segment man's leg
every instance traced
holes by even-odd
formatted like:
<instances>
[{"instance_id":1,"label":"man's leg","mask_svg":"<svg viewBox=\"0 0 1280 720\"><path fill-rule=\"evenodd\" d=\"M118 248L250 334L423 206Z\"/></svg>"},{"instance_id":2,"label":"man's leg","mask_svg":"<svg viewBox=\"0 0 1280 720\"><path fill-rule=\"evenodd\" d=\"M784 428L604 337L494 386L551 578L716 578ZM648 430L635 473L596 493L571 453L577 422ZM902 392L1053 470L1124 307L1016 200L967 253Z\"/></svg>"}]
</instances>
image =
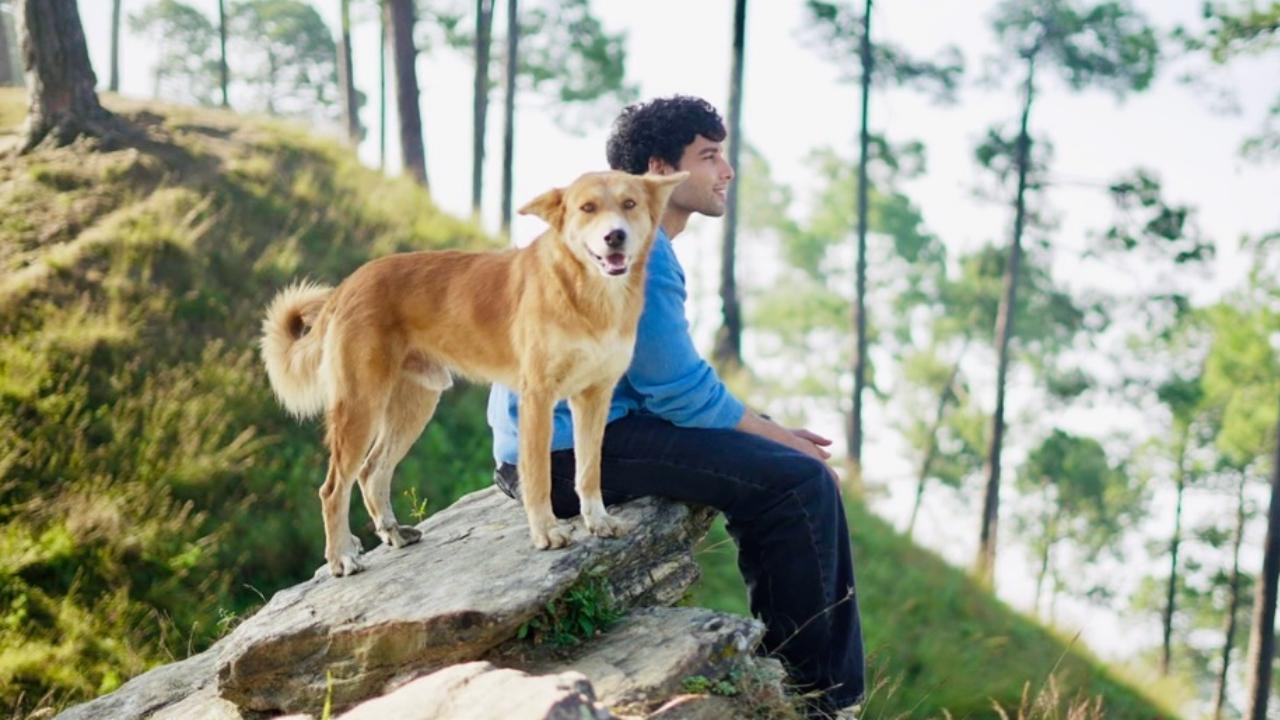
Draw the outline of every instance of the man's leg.
<instances>
[{"instance_id":1,"label":"man's leg","mask_svg":"<svg viewBox=\"0 0 1280 720\"><path fill-rule=\"evenodd\" d=\"M863 650L848 531L837 488L822 463L771 441L738 431L680 428L650 416L629 416L611 423L606 429L602 457L602 488L605 502L611 504L650 494L710 506L725 513L728 529L739 545L739 565L749 588L751 611L767 624L763 648L782 657L795 681L824 693L825 704L834 709L856 702L864 690ZM552 456L552 503L557 516L570 517L578 513L572 451L562 451Z\"/></svg>"}]
</instances>

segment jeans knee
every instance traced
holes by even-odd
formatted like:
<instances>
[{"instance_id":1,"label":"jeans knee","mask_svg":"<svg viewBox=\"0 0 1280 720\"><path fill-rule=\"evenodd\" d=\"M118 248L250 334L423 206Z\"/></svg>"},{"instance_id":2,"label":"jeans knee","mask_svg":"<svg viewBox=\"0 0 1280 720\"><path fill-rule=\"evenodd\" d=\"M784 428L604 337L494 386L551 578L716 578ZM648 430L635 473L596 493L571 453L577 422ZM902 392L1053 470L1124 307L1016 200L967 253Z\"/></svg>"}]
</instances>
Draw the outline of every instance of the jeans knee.
<instances>
[{"instance_id":1,"label":"jeans knee","mask_svg":"<svg viewBox=\"0 0 1280 720\"><path fill-rule=\"evenodd\" d=\"M766 518L793 520L806 517L812 520L828 517L839 502L838 490L833 477L825 463L797 452L781 458L770 458L771 462L762 464L756 471L759 475L758 480L739 486L746 491L737 496L731 504L723 509L732 527Z\"/></svg>"},{"instance_id":2,"label":"jeans knee","mask_svg":"<svg viewBox=\"0 0 1280 720\"><path fill-rule=\"evenodd\" d=\"M799 496L806 506L824 509L829 509L840 503L839 492L836 479L825 462L806 456L798 456L788 474L789 490Z\"/></svg>"}]
</instances>

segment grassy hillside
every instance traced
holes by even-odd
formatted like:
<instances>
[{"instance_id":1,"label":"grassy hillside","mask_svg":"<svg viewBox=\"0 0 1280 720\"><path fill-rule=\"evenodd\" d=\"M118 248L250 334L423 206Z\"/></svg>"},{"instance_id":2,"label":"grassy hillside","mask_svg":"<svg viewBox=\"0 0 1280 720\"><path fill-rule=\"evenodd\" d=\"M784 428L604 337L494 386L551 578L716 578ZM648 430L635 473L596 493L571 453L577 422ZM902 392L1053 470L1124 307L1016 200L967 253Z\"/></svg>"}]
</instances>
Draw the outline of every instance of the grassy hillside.
<instances>
[{"instance_id":1,"label":"grassy hillside","mask_svg":"<svg viewBox=\"0 0 1280 720\"><path fill-rule=\"evenodd\" d=\"M133 148L94 153L85 145L0 162L0 710L20 715L38 707L60 707L113 689L133 674L204 648L277 589L308 577L322 562L322 532L315 493L324 472L317 424L294 424L274 403L253 347L262 308L275 291L297 275L336 281L367 258L401 249L488 245L474 227L439 213L421 188L358 166L349 151L292 127L211 111L138 105L108 98L108 104L147 130L147 140ZM850 507L875 693L865 717L994 717L992 698L1015 712L1026 680L1041 687L1054 668L1068 700L1078 691L1103 697L1108 718L1171 717L1079 650L1013 611L855 505ZM427 433L402 466L399 491L415 485L435 510L488 481L489 435L483 419L484 389L459 388L450 393ZM747 611L731 544L719 526L699 554L706 573L693 602L739 612ZM0 88L0 147L22 115L22 94ZM422 497L396 496L399 516L413 519ZM352 522L374 544L358 502Z\"/></svg>"},{"instance_id":2,"label":"grassy hillside","mask_svg":"<svg viewBox=\"0 0 1280 720\"><path fill-rule=\"evenodd\" d=\"M1058 635L1006 605L936 555L917 546L855 501L846 503L854 547L859 600L863 618L871 692L863 717L869 720L892 718L997 718L996 703L1015 719L1050 718L1077 720L1098 717L1131 720L1178 717L1162 700L1184 699L1178 687L1147 688L1145 692L1118 677L1079 643ZM745 589L737 573L735 549L719 521L701 547L698 555L706 575L693 594L692 604L747 614ZM1086 704L1101 698L1101 714L1088 714ZM1038 695L1043 706L1031 709Z\"/></svg>"},{"instance_id":3,"label":"grassy hillside","mask_svg":"<svg viewBox=\"0 0 1280 720\"><path fill-rule=\"evenodd\" d=\"M61 705L105 692L150 666L203 648L274 591L309 576L322 562L323 535L315 492L324 476L318 424L298 425L275 406L254 348L262 310L275 291L298 275L335 282L370 257L398 250L490 244L474 227L440 213L420 188L361 167L338 143L314 139L296 128L211 111L137 106L108 98L108 104L146 129L147 139L128 149L91 153L87 145L6 158L0 165L0 712ZM489 442L483 416L484 390L464 388L447 395L437 418L402 470L437 507L487 480ZM0 119L21 119L22 95L6 89L0 97ZM412 517L413 498L396 497L400 517ZM366 523L360 507L352 527Z\"/></svg>"}]
</instances>

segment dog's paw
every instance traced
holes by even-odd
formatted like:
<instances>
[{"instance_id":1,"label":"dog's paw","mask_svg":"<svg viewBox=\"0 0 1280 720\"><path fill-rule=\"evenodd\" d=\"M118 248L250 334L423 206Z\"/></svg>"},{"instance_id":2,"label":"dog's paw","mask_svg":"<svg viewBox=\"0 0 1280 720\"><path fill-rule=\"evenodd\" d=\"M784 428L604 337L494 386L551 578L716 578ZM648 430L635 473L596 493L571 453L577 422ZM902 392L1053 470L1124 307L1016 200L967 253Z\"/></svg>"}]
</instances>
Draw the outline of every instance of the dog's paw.
<instances>
[{"instance_id":1,"label":"dog's paw","mask_svg":"<svg viewBox=\"0 0 1280 720\"><path fill-rule=\"evenodd\" d=\"M328 565L330 573L333 577L342 577L352 575L364 570L364 566L359 562L355 554L343 554L336 558L329 560Z\"/></svg>"},{"instance_id":2,"label":"dog's paw","mask_svg":"<svg viewBox=\"0 0 1280 720\"><path fill-rule=\"evenodd\" d=\"M401 525L397 524L385 529L379 531L378 533L384 542L396 548L402 548L408 545L416 543L420 541L422 537L421 531L411 526Z\"/></svg>"},{"instance_id":3,"label":"dog's paw","mask_svg":"<svg viewBox=\"0 0 1280 720\"><path fill-rule=\"evenodd\" d=\"M348 544L348 553L353 556L359 556L364 550L361 540L356 535L352 534L348 536L347 546Z\"/></svg>"},{"instance_id":4,"label":"dog's paw","mask_svg":"<svg viewBox=\"0 0 1280 720\"><path fill-rule=\"evenodd\" d=\"M548 523L531 525L531 534L534 547L540 550L563 548L569 545L571 541L571 530L553 520Z\"/></svg>"},{"instance_id":5,"label":"dog's paw","mask_svg":"<svg viewBox=\"0 0 1280 720\"><path fill-rule=\"evenodd\" d=\"M602 538L617 538L623 536L628 530L627 524L606 512L602 511L596 514L584 515L584 521L587 529L592 535Z\"/></svg>"}]
</instances>

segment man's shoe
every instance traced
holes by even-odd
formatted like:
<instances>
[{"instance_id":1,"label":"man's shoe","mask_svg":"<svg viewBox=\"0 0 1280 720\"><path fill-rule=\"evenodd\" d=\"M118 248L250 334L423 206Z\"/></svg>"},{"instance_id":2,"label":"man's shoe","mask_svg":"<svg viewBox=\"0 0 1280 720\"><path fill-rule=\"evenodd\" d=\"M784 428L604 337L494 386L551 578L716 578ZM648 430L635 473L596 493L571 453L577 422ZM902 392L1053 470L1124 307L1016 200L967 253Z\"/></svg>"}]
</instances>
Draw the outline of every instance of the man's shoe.
<instances>
[{"instance_id":1,"label":"man's shoe","mask_svg":"<svg viewBox=\"0 0 1280 720\"><path fill-rule=\"evenodd\" d=\"M518 475L516 466L502 462L495 470L493 482L504 494L513 499L519 499L520 492Z\"/></svg>"}]
</instances>

